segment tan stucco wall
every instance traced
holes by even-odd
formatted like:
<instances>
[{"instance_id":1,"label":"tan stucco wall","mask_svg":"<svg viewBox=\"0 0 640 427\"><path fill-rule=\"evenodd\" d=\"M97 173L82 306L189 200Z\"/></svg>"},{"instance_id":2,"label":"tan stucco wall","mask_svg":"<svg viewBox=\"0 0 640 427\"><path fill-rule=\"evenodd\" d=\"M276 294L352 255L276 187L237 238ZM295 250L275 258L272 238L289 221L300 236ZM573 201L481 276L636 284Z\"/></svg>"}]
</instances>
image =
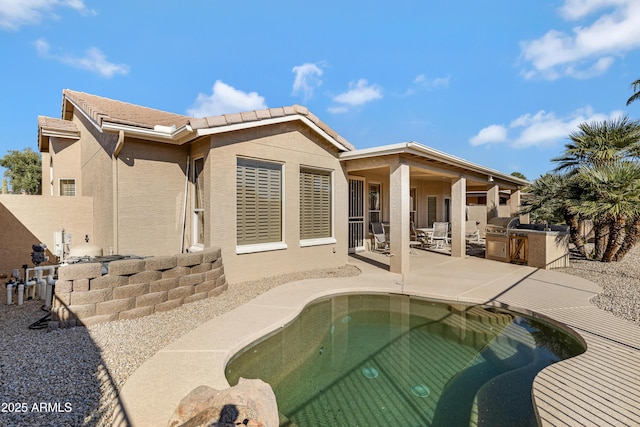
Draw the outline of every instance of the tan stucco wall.
<instances>
[{"instance_id":1,"label":"tan stucco wall","mask_svg":"<svg viewBox=\"0 0 640 427\"><path fill-rule=\"evenodd\" d=\"M19 268L25 263L32 267L31 258L32 244L45 243L51 252L54 248L54 233L65 229L65 233L70 233L72 237L71 247L84 244L85 235L89 235L90 243L96 243L93 238L93 226L92 221L93 211L91 198L85 197L56 197L13 195L0 195L0 242L0 273L10 274L12 269ZM52 257L51 264L55 261Z\"/></svg>"},{"instance_id":2,"label":"tan stucco wall","mask_svg":"<svg viewBox=\"0 0 640 427\"><path fill-rule=\"evenodd\" d=\"M50 181L46 182L46 187L43 186L42 195L51 195L51 185L53 185L53 196L60 196L59 179L75 179L76 192L76 196L82 196L81 160L81 146L77 141L73 140L57 138L50 138L49 147L49 153L53 168L53 176L49 176ZM50 172L49 163L43 164L42 168Z\"/></svg>"},{"instance_id":3,"label":"tan stucco wall","mask_svg":"<svg viewBox=\"0 0 640 427\"><path fill-rule=\"evenodd\" d=\"M81 137L80 143L81 149L80 155L81 159L80 163L82 174L81 190L83 196L93 197L94 227L94 240L96 244L104 248L106 255L109 247L113 247L113 235L112 231L113 217L112 163L110 154L113 150L117 141L117 135L101 133L83 116L74 115L73 120L80 131Z\"/></svg>"},{"instance_id":4,"label":"tan stucco wall","mask_svg":"<svg viewBox=\"0 0 640 427\"><path fill-rule=\"evenodd\" d=\"M181 236L184 201L187 148L158 143L152 143L136 140L126 140L118 157L117 166L118 205L117 222L118 253L145 256L171 255L181 251Z\"/></svg>"},{"instance_id":5,"label":"tan stucco wall","mask_svg":"<svg viewBox=\"0 0 640 427\"><path fill-rule=\"evenodd\" d=\"M214 136L211 139L211 150L207 164L209 176L207 182L210 187L211 200L209 205L210 242L206 242L206 246L221 246L227 280L232 283L291 272L340 266L347 262L347 241L348 188L346 175L336 157L336 150L323 140L319 139L305 127L294 123L289 123ZM236 254L236 169L238 156L242 156L283 163L284 203L284 239L288 249L246 254ZM300 247L299 226L299 170L301 165L333 170L334 198L334 233L337 243L310 247Z\"/></svg>"},{"instance_id":6,"label":"tan stucco wall","mask_svg":"<svg viewBox=\"0 0 640 427\"><path fill-rule=\"evenodd\" d=\"M481 237L484 237L486 233L487 217L487 207L484 205L474 205L472 206L468 206L467 210L468 216L468 220L478 222L477 226Z\"/></svg>"}]
</instances>

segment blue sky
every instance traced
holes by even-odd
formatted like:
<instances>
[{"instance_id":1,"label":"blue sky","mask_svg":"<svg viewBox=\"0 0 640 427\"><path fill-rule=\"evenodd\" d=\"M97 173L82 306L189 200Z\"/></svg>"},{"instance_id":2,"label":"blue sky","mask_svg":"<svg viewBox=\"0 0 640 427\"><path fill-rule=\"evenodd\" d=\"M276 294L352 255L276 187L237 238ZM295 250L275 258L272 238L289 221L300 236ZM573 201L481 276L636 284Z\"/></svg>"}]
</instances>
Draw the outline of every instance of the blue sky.
<instances>
[{"instance_id":1,"label":"blue sky","mask_svg":"<svg viewBox=\"0 0 640 427\"><path fill-rule=\"evenodd\" d=\"M635 119L640 118L640 104L624 105L633 92L630 83L640 78L640 0L545 0L529 1L495 0L352 2L326 0L321 2L184 0L180 1L0 0L0 50L2 54L0 112L0 157L12 149L37 148L37 115L60 117L62 89L67 88L181 114L203 116L296 104L304 105L354 145L363 148L412 140L506 173L520 171L532 180L555 167L549 160L562 153L567 137L581 122L608 119L626 114Z\"/></svg>"}]
</instances>

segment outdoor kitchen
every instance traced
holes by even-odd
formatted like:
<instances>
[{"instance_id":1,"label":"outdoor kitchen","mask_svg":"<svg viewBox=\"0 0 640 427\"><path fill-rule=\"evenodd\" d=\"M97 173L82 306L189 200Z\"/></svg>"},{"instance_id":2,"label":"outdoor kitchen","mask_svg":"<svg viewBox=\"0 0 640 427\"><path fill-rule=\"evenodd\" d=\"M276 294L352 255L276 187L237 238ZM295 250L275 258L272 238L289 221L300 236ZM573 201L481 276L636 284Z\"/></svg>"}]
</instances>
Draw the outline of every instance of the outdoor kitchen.
<instances>
[{"instance_id":1,"label":"outdoor kitchen","mask_svg":"<svg viewBox=\"0 0 640 427\"><path fill-rule=\"evenodd\" d=\"M569 267L569 233L568 226L544 224L521 224L519 217L496 217L488 220L486 228L486 247L485 258L505 262L520 264L543 269Z\"/></svg>"}]
</instances>

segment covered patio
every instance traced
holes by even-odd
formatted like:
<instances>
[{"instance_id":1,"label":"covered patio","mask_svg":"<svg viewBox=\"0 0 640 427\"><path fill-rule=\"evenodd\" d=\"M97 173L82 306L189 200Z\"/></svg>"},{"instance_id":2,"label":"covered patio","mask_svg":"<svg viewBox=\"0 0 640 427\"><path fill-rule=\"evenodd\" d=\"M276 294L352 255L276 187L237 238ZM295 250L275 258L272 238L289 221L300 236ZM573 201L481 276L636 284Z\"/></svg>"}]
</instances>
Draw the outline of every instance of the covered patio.
<instances>
[{"instance_id":1,"label":"covered patio","mask_svg":"<svg viewBox=\"0 0 640 427\"><path fill-rule=\"evenodd\" d=\"M413 223L416 229L431 228L436 221L449 223L450 256L458 258L466 257L466 220L475 220L482 229L488 218L499 216L516 216L520 202L520 190L528 181L466 161L415 142L408 142L342 153L339 157L349 177L350 192L349 209L349 251L357 253L373 248L368 243L371 239L371 223L386 223L388 230L390 272L404 274L410 272L412 238L411 233ZM486 207L467 206L467 191L486 191ZM500 206L500 193L510 193L508 205Z\"/></svg>"}]
</instances>

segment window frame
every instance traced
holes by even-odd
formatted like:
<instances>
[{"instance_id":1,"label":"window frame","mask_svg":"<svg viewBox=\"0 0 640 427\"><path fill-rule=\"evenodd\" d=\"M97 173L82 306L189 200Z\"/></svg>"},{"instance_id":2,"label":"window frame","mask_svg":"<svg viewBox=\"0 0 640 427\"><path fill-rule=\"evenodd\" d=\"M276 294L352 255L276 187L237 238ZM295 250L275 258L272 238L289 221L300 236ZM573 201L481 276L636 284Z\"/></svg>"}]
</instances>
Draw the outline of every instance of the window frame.
<instances>
[{"instance_id":1,"label":"window frame","mask_svg":"<svg viewBox=\"0 0 640 427\"><path fill-rule=\"evenodd\" d=\"M245 156L236 156L236 228L236 254L244 254L280 250L287 249L287 245L285 242L285 228L286 218L285 214L286 210L285 199L286 190L285 186L286 166L284 162L260 158L256 158ZM280 241L252 243L238 243L239 239L239 235L238 231L239 225L238 202L239 193L238 182L238 168L243 161L250 162L255 162L257 165L262 164L279 167L280 179L280 222L279 226L280 230Z\"/></svg>"},{"instance_id":2,"label":"window frame","mask_svg":"<svg viewBox=\"0 0 640 427\"><path fill-rule=\"evenodd\" d=\"M371 230L371 223L379 222L383 223L383 192L382 183L375 181L371 181L367 183L367 218L369 226L369 230ZM371 209L371 188L377 186L378 192L378 209ZM372 221L371 213L378 213L378 221Z\"/></svg>"},{"instance_id":3,"label":"window frame","mask_svg":"<svg viewBox=\"0 0 640 427\"><path fill-rule=\"evenodd\" d=\"M410 217L410 221L413 222L414 226L417 227L417 219L418 199L417 194L418 192L416 187L410 187L409 198L409 202L410 204L409 209Z\"/></svg>"},{"instance_id":4,"label":"window frame","mask_svg":"<svg viewBox=\"0 0 640 427\"><path fill-rule=\"evenodd\" d=\"M205 188L204 181L205 159L203 155L192 159L192 168L191 175L192 173L193 197L192 221L193 220L192 231L193 247L204 247L206 225L205 220L206 211L204 205ZM198 193L199 187L198 178L201 179L202 186L201 190L203 198L202 203L202 207L198 207ZM202 170L196 172L196 164L198 161L202 161ZM203 216L203 227L201 231L199 225L200 223L199 216L201 212ZM203 241L199 243L199 237L202 230Z\"/></svg>"},{"instance_id":5,"label":"window frame","mask_svg":"<svg viewBox=\"0 0 640 427\"><path fill-rule=\"evenodd\" d=\"M446 222L450 223L451 221L451 198L449 197L444 197L443 200L443 214L444 222Z\"/></svg>"},{"instance_id":6,"label":"window frame","mask_svg":"<svg viewBox=\"0 0 640 427\"><path fill-rule=\"evenodd\" d=\"M300 218L299 222L300 242L301 247L317 246L320 245L333 244L337 243L335 236L335 187L334 170L312 166L300 165L299 172L299 183L300 189L299 196ZM330 195L329 200L330 205L329 208L330 221L329 228L329 236L309 238L306 239L302 237L302 213L303 205L302 182L302 173L315 173L318 175L328 176L330 181L329 186Z\"/></svg>"},{"instance_id":7,"label":"window frame","mask_svg":"<svg viewBox=\"0 0 640 427\"><path fill-rule=\"evenodd\" d=\"M74 197L77 195L76 186L77 180L74 178L59 178L58 181L58 196L63 197ZM64 181L74 182L73 183L73 195L65 194L63 194L62 189L62 185Z\"/></svg>"}]
</instances>

